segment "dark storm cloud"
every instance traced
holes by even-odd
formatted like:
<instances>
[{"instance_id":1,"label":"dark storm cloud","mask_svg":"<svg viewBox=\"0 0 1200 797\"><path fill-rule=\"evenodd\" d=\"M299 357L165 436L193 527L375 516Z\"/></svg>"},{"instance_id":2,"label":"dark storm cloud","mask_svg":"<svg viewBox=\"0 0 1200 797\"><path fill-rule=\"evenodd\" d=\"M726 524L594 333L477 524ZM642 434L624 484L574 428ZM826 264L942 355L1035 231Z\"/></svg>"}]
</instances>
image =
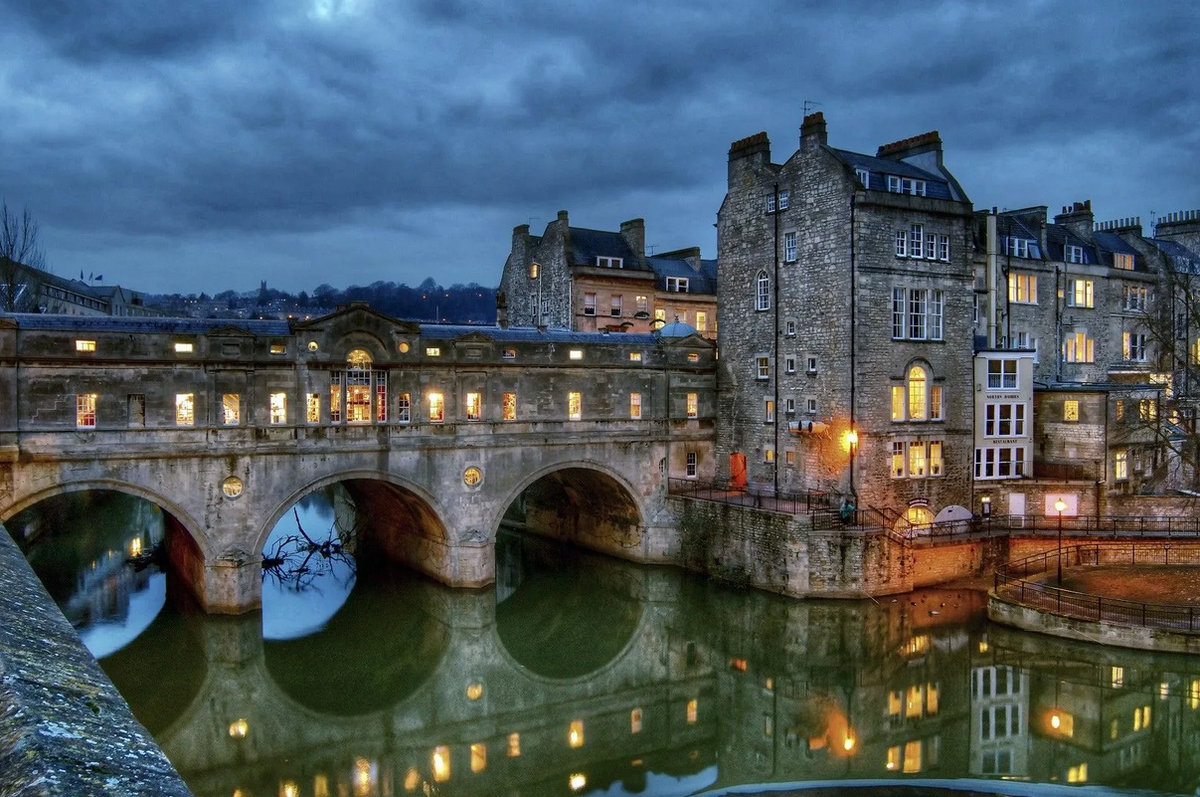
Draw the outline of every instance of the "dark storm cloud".
<instances>
[{"instance_id":1,"label":"dark storm cloud","mask_svg":"<svg viewBox=\"0 0 1200 797\"><path fill-rule=\"evenodd\" d=\"M1196 143L1197 12L1188 7L1029 2L1008 4L860 2L845 9L826 3L663 2L648 6L571 2L500 3L469 0L248 0L171 4L141 0L90 2L0 0L0 79L0 147L21 156L0 162L0 195L35 208L51 238L59 231L65 257L101 263L108 246L115 262L138 264L173 257L181 263L236 261L192 290L266 277L310 288L330 276L322 270L333 253L345 281L419 280L436 271L494 284L506 253L510 227L534 217L535 228L566 206L576 224L611 227L624 218L646 216L649 236L663 246L714 245L711 223L723 193L725 155L730 141L766 128L778 160L791 154L806 99L827 114L832 145L872 152L877 145L937 127L946 141L947 160L976 202L1050 205L1109 191L1112 216L1144 212L1152 189L1169 202L1196 202ZM136 285L151 277L131 271L120 279Z\"/></svg>"}]
</instances>

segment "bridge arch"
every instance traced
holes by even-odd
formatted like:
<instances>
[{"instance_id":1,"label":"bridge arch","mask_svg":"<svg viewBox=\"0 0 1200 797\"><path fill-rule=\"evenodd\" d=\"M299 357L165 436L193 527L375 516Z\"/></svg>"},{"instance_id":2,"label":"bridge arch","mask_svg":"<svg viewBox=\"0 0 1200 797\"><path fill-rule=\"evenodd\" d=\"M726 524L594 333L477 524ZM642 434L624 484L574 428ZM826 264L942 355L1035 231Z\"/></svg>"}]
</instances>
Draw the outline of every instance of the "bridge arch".
<instances>
[{"instance_id":1,"label":"bridge arch","mask_svg":"<svg viewBox=\"0 0 1200 797\"><path fill-rule=\"evenodd\" d=\"M94 478L54 485L49 488L26 494L0 510L0 523L5 523L24 510L52 497L91 490L109 490L141 498L158 506L172 516L188 535L206 561L215 555L211 541L201 530L201 526L191 514L177 503L157 492L133 483L118 480Z\"/></svg>"},{"instance_id":2,"label":"bridge arch","mask_svg":"<svg viewBox=\"0 0 1200 797\"><path fill-rule=\"evenodd\" d=\"M511 489L493 511L490 523L490 540L494 543L500 527L513 504L528 494L529 487L544 486L549 497L567 498L576 509L576 517L554 517L545 510L527 518L527 528L532 532L570 541L613 556L629 558L631 551L639 552L646 536L646 512L637 489L624 475L604 463L593 460L565 460L550 463L529 473ZM587 518L583 518L583 510L587 510Z\"/></svg>"},{"instance_id":3,"label":"bridge arch","mask_svg":"<svg viewBox=\"0 0 1200 797\"><path fill-rule=\"evenodd\" d=\"M429 491L417 483L391 472L371 469L354 469L329 473L295 490L276 505L259 527L253 543L253 551L260 556L274 527L297 502L313 492L335 484L358 487L350 491L356 503L365 502L357 508L371 517L374 525L394 523L401 514L412 521L416 534L401 535L392 533L395 529L382 529L386 533L372 535L372 540L380 544L391 558L441 580L445 580L450 536L445 522L446 510ZM377 486L385 486L388 490L380 490ZM398 505L402 513L394 511ZM375 490L366 485L376 485ZM400 536L410 538L401 541Z\"/></svg>"}]
</instances>

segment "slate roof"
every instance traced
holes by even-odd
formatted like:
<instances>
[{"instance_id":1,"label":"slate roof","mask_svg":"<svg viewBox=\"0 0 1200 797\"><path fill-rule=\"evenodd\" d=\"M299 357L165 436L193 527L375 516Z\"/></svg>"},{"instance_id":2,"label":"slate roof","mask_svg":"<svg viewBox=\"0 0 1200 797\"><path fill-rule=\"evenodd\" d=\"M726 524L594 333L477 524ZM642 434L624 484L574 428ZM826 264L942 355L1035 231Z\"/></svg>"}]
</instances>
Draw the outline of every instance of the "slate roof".
<instances>
[{"instance_id":1,"label":"slate roof","mask_svg":"<svg viewBox=\"0 0 1200 797\"><path fill-rule=\"evenodd\" d=\"M285 336L291 334L289 322L275 320L207 319L176 317L86 316L81 315L17 313L0 315L15 320L22 329L130 333L203 334L222 327L236 327L261 336Z\"/></svg>"},{"instance_id":2,"label":"slate roof","mask_svg":"<svg viewBox=\"0 0 1200 797\"><path fill-rule=\"evenodd\" d=\"M623 258L622 270L645 270L638 257L633 251L620 233L583 228L569 227L570 242L569 261L571 265L596 265L598 256Z\"/></svg>"},{"instance_id":3,"label":"slate roof","mask_svg":"<svg viewBox=\"0 0 1200 797\"><path fill-rule=\"evenodd\" d=\"M651 333L620 333L578 332L554 327L541 332L535 327L516 327L502 328L494 326L437 324L421 324L420 335L423 340L453 340L466 335L475 334L497 342L529 342L599 344L654 346L658 341Z\"/></svg>"},{"instance_id":4,"label":"slate roof","mask_svg":"<svg viewBox=\"0 0 1200 797\"><path fill-rule=\"evenodd\" d=\"M833 149L834 154L844 162L856 168L864 168L870 172L870 184L867 188L873 190L887 191L886 175L893 175L926 181L926 196L941 199L954 199L948 180L942 175L927 171L904 161L877 157L840 149Z\"/></svg>"},{"instance_id":5,"label":"slate roof","mask_svg":"<svg viewBox=\"0 0 1200 797\"><path fill-rule=\"evenodd\" d=\"M1143 238L1143 240L1159 249L1166 256L1172 267L1176 272L1194 274L1200 274L1200 256L1176 241L1150 238Z\"/></svg>"},{"instance_id":6,"label":"slate roof","mask_svg":"<svg viewBox=\"0 0 1200 797\"><path fill-rule=\"evenodd\" d=\"M688 294L715 294L717 287L717 263L715 259L701 261L699 270L694 269L688 261L677 259L650 256L646 258L647 264L656 276L656 288L666 290L666 277L681 277L689 279Z\"/></svg>"},{"instance_id":7,"label":"slate roof","mask_svg":"<svg viewBox=\"0 0 1200 797\"><path fill-rule=\"evenodd\" d=\"M1102 262L1094 245L1073 232L1064 225L1054 224L1048 224L1046 229L1047 251L1047 259L1054 261L1065 261L1065 246L1070 245L1082 247L1085 252L1085 263L1090 264L1101 264ZM1111 256L1107 259L1110 266L1112 261Z\"/></svg>"}]
</instances>

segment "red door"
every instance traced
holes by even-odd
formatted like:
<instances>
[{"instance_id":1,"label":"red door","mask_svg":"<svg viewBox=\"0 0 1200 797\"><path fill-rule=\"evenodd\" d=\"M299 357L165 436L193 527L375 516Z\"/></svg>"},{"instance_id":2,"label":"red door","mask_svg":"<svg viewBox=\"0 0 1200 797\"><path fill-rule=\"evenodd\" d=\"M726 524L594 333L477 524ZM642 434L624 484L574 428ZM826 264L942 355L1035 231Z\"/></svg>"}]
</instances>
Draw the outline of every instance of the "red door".
<instances>
[{"instance_id":1,"label":"red door","mask_svg":"<svg viewBox=\"0 0 1200 797\"><path fill-rule=\"evenodd\" d=\"M732 452L730 456L731 487L738 489L745 489L747 485L746 457L744 453L738 452Z\"/></svg>"}]
</instances>

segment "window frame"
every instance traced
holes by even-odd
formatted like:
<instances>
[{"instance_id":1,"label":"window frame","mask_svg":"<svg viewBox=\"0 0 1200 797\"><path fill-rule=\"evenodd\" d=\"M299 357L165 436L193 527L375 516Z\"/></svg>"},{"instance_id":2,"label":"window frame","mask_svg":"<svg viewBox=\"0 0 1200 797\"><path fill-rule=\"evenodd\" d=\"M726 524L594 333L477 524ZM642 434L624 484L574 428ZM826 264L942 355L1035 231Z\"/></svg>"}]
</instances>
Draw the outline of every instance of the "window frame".
<instances>
[{"instance_id":1,"label":"window frame","mask_svg":"<svg viewBox=\"0 0 1200 797\"><path fill-rule=\"evenodd\" d=\"M755 282L755 311L760 312L770 310L770 278L765 269L758 271Z\"/></svg>"}]
</instances>

